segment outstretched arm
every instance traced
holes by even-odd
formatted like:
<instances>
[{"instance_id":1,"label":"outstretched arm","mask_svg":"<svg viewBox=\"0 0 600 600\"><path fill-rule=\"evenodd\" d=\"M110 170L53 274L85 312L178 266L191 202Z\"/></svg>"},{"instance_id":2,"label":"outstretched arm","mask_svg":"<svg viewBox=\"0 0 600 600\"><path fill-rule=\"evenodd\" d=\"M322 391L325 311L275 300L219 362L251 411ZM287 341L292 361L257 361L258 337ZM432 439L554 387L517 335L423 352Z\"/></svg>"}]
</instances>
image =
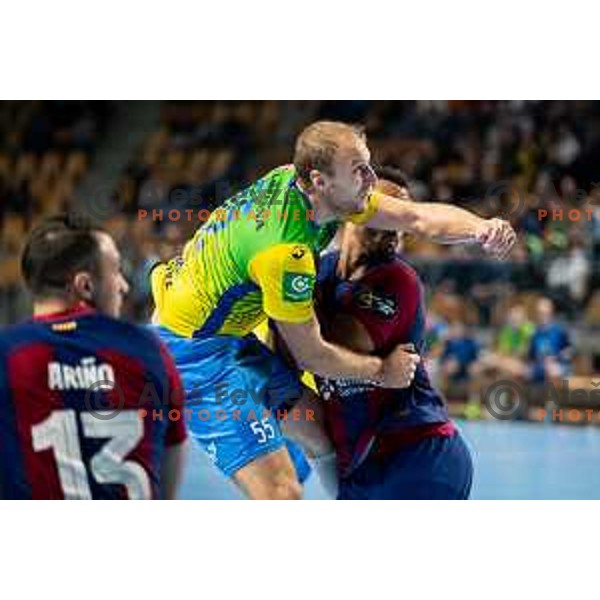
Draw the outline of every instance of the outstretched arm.
<instances>
[{"instance_id":1,"label":"outstretched arm","mask_svg":"<svg viewBox=\"0 0 600 600\"><path fill-rule=\"evenodd\" d=\"M516 239L516 234L509 223L500 219L484 219L464 209L449 204L439 203L425 203L403 200L375 192L376 209L370 219L364 224L370 228L402 231L427 238L444 244L475 243L481 244L483 250L499 258L505 257L512 247Z\"/></svg>"}]
</instances>

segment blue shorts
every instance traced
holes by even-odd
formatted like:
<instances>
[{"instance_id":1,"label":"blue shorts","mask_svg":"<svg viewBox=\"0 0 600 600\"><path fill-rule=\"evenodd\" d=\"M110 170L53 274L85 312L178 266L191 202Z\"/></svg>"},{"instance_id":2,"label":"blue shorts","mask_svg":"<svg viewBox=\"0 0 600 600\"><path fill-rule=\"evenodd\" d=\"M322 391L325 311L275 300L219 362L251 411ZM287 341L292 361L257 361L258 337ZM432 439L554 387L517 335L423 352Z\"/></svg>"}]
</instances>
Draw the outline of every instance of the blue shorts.
<instances>
[{"instance_id":1,"label":"blue shorts","mask_svg":"<svg viewBox=\"0 0 600 600\"><path fill-rule=\"evenodd\" d=\"M340 480L338 498L347 500L356 499L468 499L472 485L473 465L470 452L460 433L456 433L449 437L440 436L427 438L383 458L368 457L349 477Z\"/></svg>"},{"instance_id":2,"label":"blue shorts","mask_svg":"<svg viewBox=\"0 0 600 600\"><path fill-rule=\"evenodd\" d=\"M179 336L162 327L153 327L172 354L182 380L186 395L186 416L191 436L197 440L216 466L229 478L238 470L257 458L286 446L294 463L300 482L307 478L310 467L301 449L282 435L277 419L277 410L292 403L302 395L303 388L297 374L253 335L240 338L229 336L216 336L197 338L187 338Z\"/></svg>"}]
</instances>

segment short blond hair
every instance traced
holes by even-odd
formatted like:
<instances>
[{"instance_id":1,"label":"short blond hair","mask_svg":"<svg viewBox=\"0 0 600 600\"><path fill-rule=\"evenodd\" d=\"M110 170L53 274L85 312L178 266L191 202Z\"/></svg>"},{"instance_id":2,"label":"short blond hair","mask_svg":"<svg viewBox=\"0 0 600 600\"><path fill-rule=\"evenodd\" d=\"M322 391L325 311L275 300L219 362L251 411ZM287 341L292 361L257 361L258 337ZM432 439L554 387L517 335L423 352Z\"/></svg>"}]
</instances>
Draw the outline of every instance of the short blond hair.
<instances>
[{"instance_id":1,"label":"short blond hair","mask_svg":"<svg viewBox=\"0 0 600 600\"><path fill-rule=\"evenodd\" d=\"M366 136L363 127L334 121L317 121L308 126L301 132L296 141L293 161L299 179L306 184L310 183L310 172L314 169L331 174L332 170L332 164L341 141L345 139L358 137L366 142Z\"/></svg>"}]
</instances>

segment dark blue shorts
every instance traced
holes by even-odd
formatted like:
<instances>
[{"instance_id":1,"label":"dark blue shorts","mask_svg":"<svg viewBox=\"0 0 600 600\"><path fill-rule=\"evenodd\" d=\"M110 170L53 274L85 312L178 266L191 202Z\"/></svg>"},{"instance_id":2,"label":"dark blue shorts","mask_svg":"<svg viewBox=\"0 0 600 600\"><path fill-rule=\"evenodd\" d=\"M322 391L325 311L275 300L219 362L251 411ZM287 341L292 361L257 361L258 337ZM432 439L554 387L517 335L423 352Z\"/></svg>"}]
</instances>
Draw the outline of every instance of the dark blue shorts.
<instances>
[{"instance_id":1,"label":"dark blue shorts","mask_svg":"<svg viewBox=\"0 0 600 600\"><path fill-rule=\"evenodd\" d=\"M427 438L384 457L369 457L347 478L340 480L338 499L468 499L472 485L473 465L470 452L458 430L454 435L447 437L440 436Z\"/></svg>"}]
</instances>

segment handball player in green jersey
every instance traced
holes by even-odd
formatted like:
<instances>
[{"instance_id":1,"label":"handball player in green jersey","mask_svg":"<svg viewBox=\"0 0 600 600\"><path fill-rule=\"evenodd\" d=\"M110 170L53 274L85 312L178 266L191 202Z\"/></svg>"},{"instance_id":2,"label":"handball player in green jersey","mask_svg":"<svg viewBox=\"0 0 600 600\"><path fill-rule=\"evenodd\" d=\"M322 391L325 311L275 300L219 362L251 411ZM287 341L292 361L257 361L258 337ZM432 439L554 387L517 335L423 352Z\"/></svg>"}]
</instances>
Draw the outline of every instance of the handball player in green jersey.
<instances>
[{"instance_id":1,"label":"handball player in green jersey","mask_svg":"<svg viewBox=\"0 0 600 600\"><path fill-rule=\"evenodd\" d=\"M220 470L233 479L250 498L294 499L302 496L301 476L291 459L278 420L282 411L298 402L307 392L298 379L297 372L253 335L252 331L269 317L300 368L324 377L366 379L394 389L411 385L420 356L400 346L384 358L350 351L324 340L313 308L313 292L319 253L332 239L340 223L347 220L386 230L400 230L447 244L479 244L484 251L499 258L505 256L515 242L515 233L507 221L483 218L450 204L401 201L373 191L376 180L365 135L360 129L342 123L320 121L309 126L298 136L292 165L277 168L223 204L186 244L182 256L152 270L152 289L156 308L153 321L173 354L184 383L190 413L189 430ZM310 421L309 413L299 416Z\"/></svg>"}]
</instances>

